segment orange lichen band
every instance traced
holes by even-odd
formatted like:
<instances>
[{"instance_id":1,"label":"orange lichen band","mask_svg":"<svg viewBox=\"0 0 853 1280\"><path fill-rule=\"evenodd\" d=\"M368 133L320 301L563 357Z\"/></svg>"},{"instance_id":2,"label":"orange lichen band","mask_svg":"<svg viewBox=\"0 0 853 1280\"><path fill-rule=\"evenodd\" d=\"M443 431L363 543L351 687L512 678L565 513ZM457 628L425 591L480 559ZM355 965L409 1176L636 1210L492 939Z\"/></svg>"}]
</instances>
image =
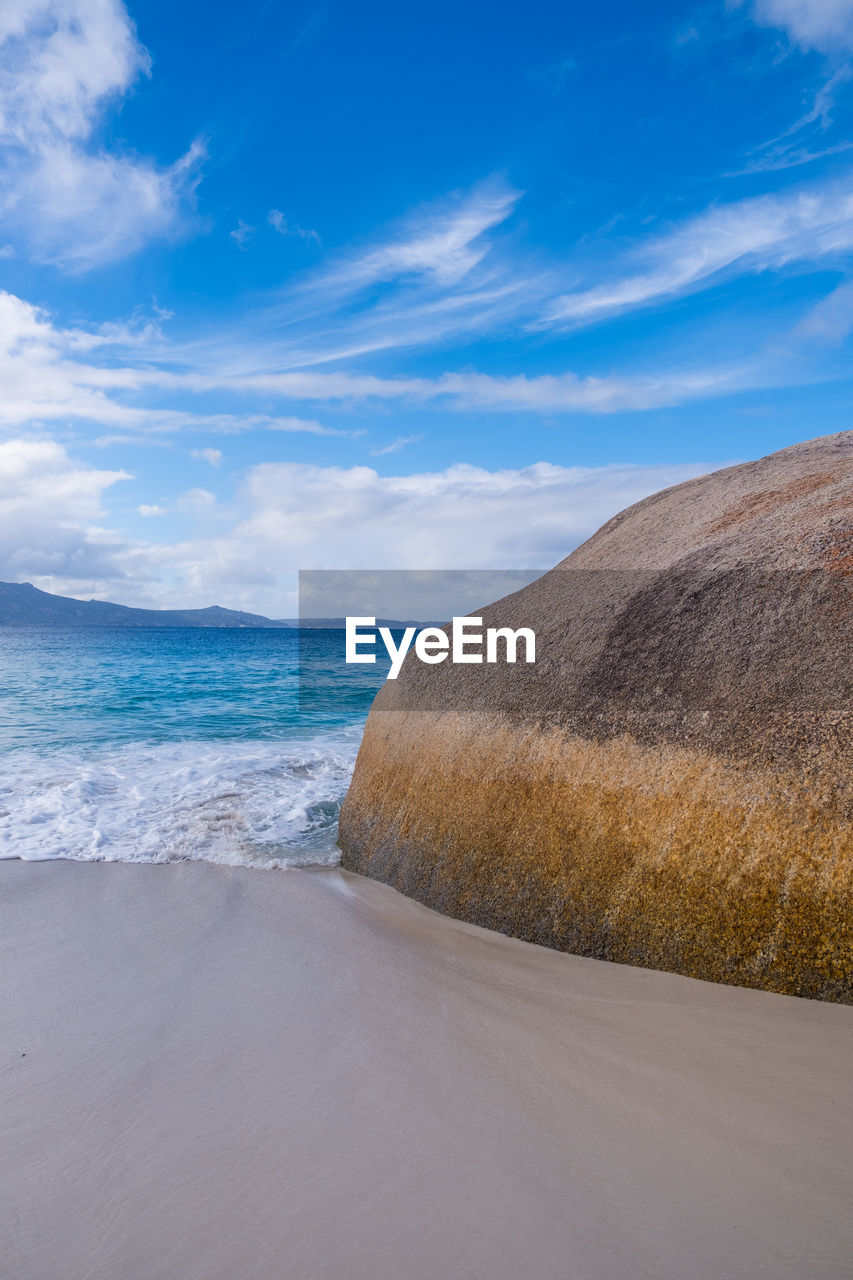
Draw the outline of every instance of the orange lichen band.
<instances>
[{"instance_id":1,"label":"orange lichen band","mask_svg":"<svg viewBox=\"0 0 853 1280\"><path fill-rule=\"evenodd\" d=\"M819 794L804 777L669 744L646 746L627 736L597 742L554 729L516 725L495 714L384 711L376 707L369 719L352 787L341 815L340 837L344 866L385 881L444 913L557 949L722 982L853 1004L853 839L849 820L832 794Z\"/></svg>"}]
</instances>

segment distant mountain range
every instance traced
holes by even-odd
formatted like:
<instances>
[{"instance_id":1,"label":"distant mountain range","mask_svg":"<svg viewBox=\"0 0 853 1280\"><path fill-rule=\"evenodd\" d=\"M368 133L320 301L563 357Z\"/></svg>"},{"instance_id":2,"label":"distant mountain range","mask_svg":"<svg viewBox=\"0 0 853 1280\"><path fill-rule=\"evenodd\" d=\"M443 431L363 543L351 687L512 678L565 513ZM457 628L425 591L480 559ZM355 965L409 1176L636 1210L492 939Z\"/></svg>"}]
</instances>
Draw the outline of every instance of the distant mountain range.
<instances>
[{"instance_id":1,"label":"distant mountain range","mask_svg":"<svg viewBox=\"0 0 853 1280\"><path fill-rule=\"evenodd\" d=\"M112 626L134 628L152 627L253 628L277 629L288 628L334 629L345 627L345 618L270 619L261 615L214 606L202 609L170 610L143 609L97 600L84 601L45 592L28 583L14 583L0 582L0 626ZM398 620L379 618L376 623L397 628L409 625Z\"/></svg>"},{"instance_id":2,"label":"distant mountain range","mask_svg":"<svg viewBox=\"0 0 853 1280\"><path fill-rule=\"evenodd\" d=\"M0 582L0 625L29 626L34 625L107 626L136 627L270 628L292 627L299 624L294 620L271 620L260 615L214 606L203 609L169 610L141 609L98 600L83 601L42 591L28 583L23 584Z\"/></svg>"}]
</instances>

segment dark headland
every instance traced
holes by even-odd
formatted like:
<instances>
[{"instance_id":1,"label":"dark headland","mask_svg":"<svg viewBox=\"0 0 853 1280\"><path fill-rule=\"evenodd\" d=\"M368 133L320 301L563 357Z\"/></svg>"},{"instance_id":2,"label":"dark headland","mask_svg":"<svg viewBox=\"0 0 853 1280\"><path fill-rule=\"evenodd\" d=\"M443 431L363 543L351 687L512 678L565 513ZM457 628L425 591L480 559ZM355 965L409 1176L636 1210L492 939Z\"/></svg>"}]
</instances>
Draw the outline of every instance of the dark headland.
<instances>
[{"instance_id":1,"label":"dark headland","mask_svg":"<svg viewBox=\"0 0 853 1280\"><path fill-rule=\"evenodd\" d=\"M198 609L147 609L93 599L87 601L46 592L28 583L0 582L0 626L74 626L143 628L158 627L189 627L215 629L264 629L297 628L325 630L344 629L345 617L312 617L273 619L260 615L216 605ZM377 624L399 628L408 625L405 621L379 617Z\"/></svg>"},{"instance_id":2,"label":"dark headland","mask_svg":"<svg viewBox=\"0 0 853 1280\"><path fill-rule=\"evenodd\" d=\"M163 610L138 608L94 599L86 601L45 592L28 583L0 582L0 625L23 626L109 626L132 627L278 628L295 625L292 620L272 620L263 616L216 606L200 609Z\"/></svg>"}]
</instances>

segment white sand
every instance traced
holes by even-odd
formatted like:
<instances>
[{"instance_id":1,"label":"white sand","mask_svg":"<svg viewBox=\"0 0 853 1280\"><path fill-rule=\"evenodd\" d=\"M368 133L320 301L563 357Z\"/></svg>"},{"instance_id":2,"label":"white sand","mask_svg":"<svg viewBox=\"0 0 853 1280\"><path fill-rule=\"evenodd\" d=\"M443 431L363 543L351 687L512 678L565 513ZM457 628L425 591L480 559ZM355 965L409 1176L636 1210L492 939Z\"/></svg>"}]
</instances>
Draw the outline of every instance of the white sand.
<instances>
[{"instance_id":1,"label":"white sand","mask_svg":"<svg viewBox=\"0 0 853 1280\"><path fill-rule=\"evenodd\" d=\"M3 1280L486 1280L848 1280L853 1273L853 1009L807 1002L556 954L439 917L382 886L338 873L240 871L190 863L171 865L0 864L2 965L0 1270Z\"/></svg>"}]
</instances>

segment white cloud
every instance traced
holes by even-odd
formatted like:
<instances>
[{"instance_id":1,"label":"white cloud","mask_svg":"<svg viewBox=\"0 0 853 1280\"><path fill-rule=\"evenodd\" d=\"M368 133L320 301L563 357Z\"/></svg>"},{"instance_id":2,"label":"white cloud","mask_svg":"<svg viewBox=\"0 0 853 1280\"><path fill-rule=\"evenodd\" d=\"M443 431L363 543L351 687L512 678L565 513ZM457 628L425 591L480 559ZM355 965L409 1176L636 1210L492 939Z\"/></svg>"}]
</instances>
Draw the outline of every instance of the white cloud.
<instances>
[{"instance_id":1,"label":"white cloud","mask_svg":"<svg viewBox=\"0 0 853 1280\"><path fill-rule=\"evenodd\" d=\"M15 439L0 443L0 578L7 580L47 579L60 585L62 579L113 580L124 577L121 541L95 524L103 514L103 499L107 490L118 481L129 478L125 471L95 470L71 459L57 442Z\"/></svg>"},{"instance_id":2,"label":"white cloud","mask_svg":"<svg viewBox=\"0 0 853 1280\"><path fill-rule=\"evenodd\" d=\"M195 449L190 451L190 455L194 458L206 461L212 466L217 467L221 465L222 459L222 452L218 449L207 447L208 448Z\"/></svg>"},{"instance_id":3,"label":"white cloud","mask_svg":"<svg viewBox=\"0 0 853 1280\"><path fill-rule=\"evenodd\" d=\"M186 376L185 386L200 392L226 387L297 400L336 402L381 401L419 403L439 402L452 409L601 414L668 407L761 384L760 375L745 366L691 371L672 370L658 375L618 376L581 376L574 374L497 376L475 373L447 373L431 378L386 378L344 372L295 372L279 374L249 374L218 378L210 374Z\"/></svg>"},{"instance_id":4,"label":"white cloud","mask_svg":"<svg viewBox=\"0 0 853 1280\"><path fill-rule=\"evenodd\" d=\"M275 616L292 615L293 572L298 568L382 569L511 568L551 567L618 510L661 488L703 473L703 466L613 466L597 468L564 467L543 463L520 469L494 471L467 465L456 465L440 472L384 477L369 467L338 468L269 462L252 468L236 505L241 511L225 533L151 549L145 559L169 584L162 597L168 603L208 604L212 599Z\"/></svg>"},{"instance_id":5,"label":"white cloud","mask_svg":"<svg viewBox=\"0 0 853 1280\"><path fill-rule=\"evenodd\" d=\"M461 464L433 473L382 477L371 467L340 468L269 462L251 468L240 491L224 504L209 490L190 489L175 504L174 517L185 522L188 536L176 542L129 542L110 530L102 509L104 494L127 473L96 470L71 458L56 442L15 440L0 445L0 579L35 580L43 589L139 604L202 606L216 602L282 617L294 611L291 597L297 568L545 568L555 563L616 511L658 489L702 473L701 465L565 467L542 463L525 468L494 471ZM140 504L138 514L149 517L165 514L160 504Z\"/></svg>"},{"instance_id":6,"label":"white cloud","mask_svg":"<svg viewBox=\"0 0 853 1280\"><path fill-rule=\"evenodd\" d=\"M295 432L323 436L351 437L360 433L347 430L327 427L312 419L306 419L290 416L276 416L250 415L239 421L246 424L238 429L263 429L287 433Z\"/></svg>"},{"instance_id":7,"label":"white cloud","mask_svg":"<svg viewBox=\"0 0 853 1280\"><path fill-rule=\"evenodd\" d=\"M116 340L114 334L91 331L58 329L44 312L11 294L0 292L0 381L4 389L0 402L0 426L17 427L59 419L65 420L78 419L117 426L138 425L138 412L110 399L103 388L110 378L105 370L80 359L101 347L109 349ZM117 383L121 381L120 371L113 371Z\"/></svg>"},{"instance_id":8,"label":"white cloud","mask_svg":"<svg viewBox=\"0 0 853 1280\"><path fill-rule=\"evenodd\" d=\"M331 437L352 437L359 432L329 427L313 419L281 413L193 411L184 407L188 396L221 393L256 401L352 403L368 401L438 403L449 408L597 414L671 406L763 383L760 373L746 369L674 370L658 375L583 377L570 372L553 375L501 377L476 373L448 373L431 378L386 378L360 373L307 370L278 373L178 370L172 367L169 348L149 340L144 331L139 340L124 330L61 330L44 312L9 294L0 293L0 426L17 428L53 422L81 422L136 432L169 433L197 430L227 434L251 431L298 432ZM164 407L163 400L171 395L182 407ZM145 397L156 394L156 407L146 407ZM147 358L131 363L137 353ZM151 356L160 353L159 365Z\"/></svg>"},{"instance_id":9,"label":"white cloud","mask_svg":"<svg viewBox=\"0 0 853 1280\"><path fill-rule=\"evenodd\" d=\"M362 370L367 356L382 352L545 328L563 331L703 288L731 275L785 267L835 265L853 246L853 181L841 181L713 207L602 260L594 260L588 246L559 268L521 261L504 226L517 203L518 193L496 181L412 215L378 242L307 274L273 304L247 316L238 327L171 347L150 347L147 371L123 370L127 390L156 385L204 393L227 389L246 395L278 397L282 402L383 400L440 401L446 408L502 408L554 412L608 412L668 406L749 386L778 384L779 368L760 370L767 357L740 362L739 368L677 368L671 359L665 372L588 376L565 368L540 377L499 377L450 371L432 377L378 376ZM240 429L236 416L211 428L224 431ZM579 283L570 294L559 289L570 273Z\"/></svg>"},{"instance_id":10,"label":"white cloud","mask_svg":"<svg viewBox=\"0 0 853 1280\"><path fill-rule=\"evenodd\" d=\"M840 344L853 330L853 281L849 280L844 282L812 308L800 322L795 331L797 336L815 339L830 344Z\"/></svg>"},{"instance_id":11,"label":"white cloud","mask_svg":"<svg viewBox=\"0 0 853 1280\"><path fill-rule=\"evenodd\" d=\"M355 395L353 364L377 353L540 329L566 330L705 288L727 277L795 265L814 268L839 259L853 247L853 179L846 179L715 206L618 250L607 243L599 254L581 244L564 263L544 263L519 252L506 225L518 202L518 193L497 180L413 214L378 241L307 274L273 303L248 316L239 329L187 347L187 359L200 375L206 366L213 376L276 378L309 384L307 371L323 365L350 366L343 371ZM830 120L832 94L848 77L843 67L830 76L803 119L752 159L753 168L785 167L849 148L846 141L810 152L804 129L819 130ZM579 403L568 376L563 383L570 408ZM444 395L447 387L433 387L431 394ZM649 395L640 387L639 400L646 404ZM333 387L337 372L324 385Z\"/></svg>"},{"instance_id":12,"label":"white cloud","mask_svg":"<svg viewBox=\"0 0 853 1280\"><path fill-rule=\"evenodd\" d=\"M410 444L420 442L424 438L422 434L416 434L408 436L400 436L385 446L371 450L371 455L376 457L393 454L401 451Z\"/></svg>"},{"instance_id":13,"label":"white cloud","mask_svg":"<svg viewBox=\"0 0 853 1280\"><path fill-rule=\"evenodd\" d=\"M241 547L274 548L279 563L295 567L386 568L525 567L555 563L616 511L657 489L703 472L702 466L581 468L540 463L524 468L493 471L460 463L441 472L383 477L370 467L335 468L282 463L256 465L247 478L244 496L251 513L233 529Z\"/></svg>"},{"instance_id":14,"label":"white cloud","mask_svg":"<svg viewBox=\"0 0 853 1280\"><path fill-rule=\"evenodd\" d=\"M254 238L257 228L244 222L241 218L236 228L230 231L229 235L235 242L241 250L245 249L250 241Z\"/></svg>"},{"instance_id":15,"label":"white cloud","mask_svg":"<svg viewBox=\"0 0 853 1280\"><path fill-rule=\"evenodd\" d=\"M216 507L217 501L215 494L200 487L194 487L184 492L178 500L184 509L196 512L211 511Z\"/></svg>"},{"instance_id":16,"label":"white cloud","mask_svg":"<svg viewBox=\"0 0 853 1280\"><path fill-rule=\"evenodd\" d=\"M748 163L741 169L724 176L731 177L763 172L779 171L807 164L828 156L841 154L853 148L853 143L846 139L825 146L821 135L833 125L833 114L838 90L853 79L853 66L847 62L835 68L829 76L824 78L814 95L811 107L786 130L754 150Z\"/></svg>"},{"instance_id":17,"label":"white cloud","mask_svg":"<svg viewBox=\"0 0 853 1280\"><path fill-rule=\"evenodd\" d=\"M247 318L244 335L261 361L265 353L280 366L300 367L447 340L451 336L468 341L481 333L533 315L549 286L543 272L504 253L496 233L512 214L521 194L494 178L465 193L456 193L410 214L361 247L337 254L280 294L277 301ZM288 220L280 210L271 210L268 221L281 233L313 236ZM229 360L228 343L217 356L217 362Z\"/></svg>"},{"instance_id":18,"label":"white cloud","mask_svg":"<svg viewBox=\"0 0 853 1280\"><path fill-rule=\"evenodd\" d=\"M272 209L268 215L268 222L281 237L294 237L315 242L319 246L321 242L317 230L303 228L298 224L287 218L280 210Z\"/></svg>"},{"instance_id":19,"label":"white cloud","mask_svg":"<svg viewBox=\"0 0 853 1280\"><path fill-rule=\"evenodd\" d=\"M751 8L755 21L761 25L777 27L785 30L793 42L805 50L816 50L826 53L836 53L843 49L853 49L853 0L753 0Z\"/></svg>"},{"instance_id":20,"label":"white cloud","mask_svg":"<svg viewBox=\"0 0 853 1280\"><path fill-rule=\"evenodd\" d=\"M451 395L458 408L538 411L545 413L579 413L602 414L667 407L715 395L723 395L749 385L750 379L746 371L720 368L697 372L673 370L663 374L631 377L611 376L579 376L569 373L555 375L500 377L477 374L448 374L437 380L438 393Z\"/></svg>"},{"instance_id":21,"label":"white cloud","mask_svg":"<svg viewBox=\"0 0 853 1280\"><path fill-rule=\"evenodd\" d=\"M713 207L660 235L645 241L622 258L610 281L561 296L549 309L545 323L573 327L710 286L729 272L757 272L799 263L839 259L853 248L853 184L849 178L844 182L803 188L778 196L762 196Z\"/></svg>"},{"instance_id":22,"label":"white cloud","mask_svg":"<svg viewBox=\"0 0 853 1280\"><path fill-rule=\"evenodd\" d=\"M149 71L150 61L120 0L9 0L0 11L0 139L3 148L0 220L26 240L37 257L74 269L83 269L132 254L150 239L178 231L185 205L195 186L202 149L197 143L173 165L164 168L147 159L102 148L95 134L103 111Z\"/></svg>"},{"instance_id":23,"label":"white cloud","mask_svg":"<svg viewBox=\"0 0 853 1280\"><path fill-rule=\"evenodd\" d=\"M835 98L839 87L849 82L853 76L853 67L848 63L843 63L822 83L815 94L811 108L794 123L786 132L786 136L796 133L814 124L827 128L832 122L832 112L835 106Z\"/></svg>"},{"instance_id":24,"label":"white cloud","mask_svg":"<svg viewBox=\"0 0 853 1280\"><path fill-rule=\"evenodd\" d=\"M562 367L551 373L502 375L450 370L430 376L381 376L358 368L354 355L418 340L444 341L457 327L501 332L524 300L541 302L545 273L530 294L515 279L487 234L513 209L516 194L494 184L406 222L401 232L324 272L316 273L278 308L305 334L314 308L318 327L301 362L295 349L275 334L257 342L256 330L269 330L273 307L257 313L251 323L179 342L168 340L157 323L62 329L46 312L8 293L0 293L0 426L14 431L60 423L63 430L97 427L97 440L160 438L161 443L176 433L300 432L326 437L354 437L360 432L331 426L301 412L310 403L347 408L364 403L434 405L443 410L593 415L659 409L749 389L811 380L815 374L770 350L728 365L682 366L671 354L661 369L589 374ZM726 274L806 263L835 266L853 246L853 184L825 185L714 207L622 254L595 285L561 297L548 322L556 328L566 328L703 287ZM337 336L353 344L348 360L322 367L331 356L316 347L323 305L339 294L344 320ZM385 272L401 277L400 289L392 280L387 304L375 302ZM363 310L358 290L365 279L373 282ZM405 435L383 447L391 454L411 441ZM334 333L335 319L325 321L325 333ZM196 456L213 458L199 446Z\"/></svg>"},{"instance_id":25,"label":"white cloud","mask_svg":"<svg viewBox=\"0 0 853 1280\"><path fill-rule=\"evenodd\" d=\"M771 147L766 153L751 160L741 169L725 173L725 177L743 176L763 172L776 172L805 165L829 156L838 155L853 149L853 142L844 141L818 150L811 150L807 147L788 144Z\"/></svg>"},{"instance_id":26,"label":"white cloud","mask_svg":"<svg viewBox=\"0 0 853 1280\"><path fill-rule=\"evenodd\" d=\"M35 135L87 138L90 133L94 116L103 99L122 93L139 73L148 73L151 59L139 43L121 0L8 0L0 13L0 39L7 73L0 98L3 135L27 146Z\"/></svg>"},{"instance_id":27,"label":"white cloud","mask_svg":"<svg viewBox=\"0 0 853 1280\"><path fill-rule=\"evenodd\" d=\"M215 512L219 533L146 548L139 561L145 572L144 590L165 605L224 603L273 616L293 615L294 572L299 568L381 569L512 568L551 567L618 510L659 489L703 473L705 466L613 466L597 468L564 467L541 463L525 468L496 471L460 464L440 472L381 477L372 467L336 468L284 463L268 463L253 468L233 505ZM152 574L160 580L158 588L147 585Z\"/></svg>"},{"instance_id":28,"label":"white cloud","mask_svg":"<svg viewBox=\"0 0 853 1280\"><path fill-rule=\"evenodd\" d=\"M228 376L208 383L190 374L178 374L151 361L137 364L129 363L141 350L148 355L152 347L162 358L166 353L160 340L153 340L149 328L136 332L113 325L91 330L58 328L46 312L9 293L0 290L0 427L16 428L54 422L82 422L138 431L173 432L197 430L227 434L258 430L336 437L353 435L350 431L328 427L315 420L286 414L259 413L251 409L241 413L194 411L183 408L147 408L144 403L129 403L131 396L143 396L148 388L162 388L177 395L207 388L236 389ZM103 444L115 438L109 435L101 438ZM125 356L125 363L117 363L117 356Z\"/></svg>"},{"instance_id":29,"label":"white cloud","mask_svg":"<svg viewBox=\"0 0 853 1280\"><path fill-rule=\"evenodd\" d=\"M481 185L465 196L459 196L411 215L385 241L342 259L322 275L314 286L326 292L337 290L348 293L376 283L407 277L425 276L442 285L456 284L482 262L490 248L484 234L502 223L510 216L521 194L501 182L493 181Z\"/></svg>"}]
</instances>

